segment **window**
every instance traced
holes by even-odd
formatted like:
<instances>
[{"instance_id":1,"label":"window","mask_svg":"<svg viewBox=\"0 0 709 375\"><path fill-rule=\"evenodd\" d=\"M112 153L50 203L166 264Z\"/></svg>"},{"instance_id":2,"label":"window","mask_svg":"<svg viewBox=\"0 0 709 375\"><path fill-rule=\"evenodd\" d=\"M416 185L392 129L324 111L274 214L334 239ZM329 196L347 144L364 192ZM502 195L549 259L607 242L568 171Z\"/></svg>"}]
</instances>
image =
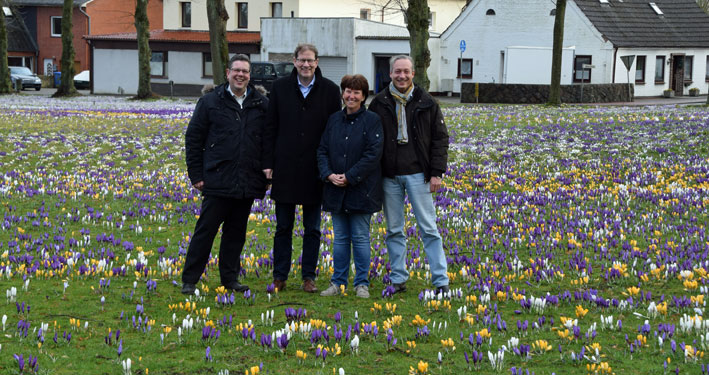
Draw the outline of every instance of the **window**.
<instances>
[{"instance_id":1,"label":"window","mask_svg":"<svg viewBox=\"0 0 709 375\"><path fill-rule=\"evenodd\" d=\"M156 77L167 77L166 67L167 57L167 52L152 52L151 55L150 66L151 72L151 76Z\"/></svg>"},{"instance_id":2,"label":"window","mask_svg":"<svg viewBox=\"0 0 709 375\"><path fill-rule=\"evenodd\" d=\"M51 36L54 37L61 37L61 23L62 17L58 16L55 16L51 17Z\"/></svg>"},{"instance_id":3,"label":"window","mask_svg":"<svg viewBox=\"0 0 709 375\"><path fill-rule=\"evenodd\" d=\"M360 8L360 19L370 20L371 18L371 9L362 8L361 10Z\"/></svg>"},{"instance_id":4,"label":"window","mask_svg":"<svg viewBox=\"0 0 709 375\"><path fill-rule=\"evenodd\" d=\"M237 2L237 27L240 28L248 28L248 3L243 2L239 2L238 4Z\"/></svg>"},{"instance_id":5,"label":"window","mask_svg":"<svg viewBox=\"0 0 709 375\"><path fill-rule=\"evenodd\" d=\"M434 28L435 22L435 12L429 12L429 18L428 20L429 28Z\"/></svg>"},{"instance_id":6,"label":"window","mask_svg":"<svg viewBox=\"0 0 709 375\"><path fill-rule=\"evenodd\" d=\"M472 78L473 72L473 60L468 58L460 59L459 57L458 62L458 71L457 78Z\"/></svg>"},{"instance_id":7,"label":"window","mask_svg":"<svg viewBox=\"0 0 709 375\"><path fill-rule=\"evenodd\" d=\"M281 18L282 16L282 2L272 2L271 5L271 17L277 18Z\"/></svg>"},{"instance_id":8,"label":"window","mask_svg":"<svg viewBox=\"0 0 709 375\"><path fill-rule=\"evenodd\" d=\"M684 81L688 81L690 82L692 81L693 69L693 56L685 56L684 59Z\"/></svg>"},{"instance_id":9,"label":"window","mask_svg":"<svg viewBox=\"0 0 709 375\"><path fill-rule=\"evenodd\" d=\"M636 61L635 78L635 82L638 83L644 83L645 81L646 60L646 56L637 56Z\"/></svg>"},{"instance_id":10,"label":"window","mask_svg":"<svg viewBox=\"0 0 709 375\"><path fill-rule=\"evenodd\" d=\"M493 9L489 9L486 11L486 15L488 16L492 16L496 15L495 11Z\"/></svg>"},{"instance_id":11,"label":"window","mask_svg":"<svg viewBox=\"0 0 709 375\"><path fill-rule=\"evenodd\" d=\"M709 81L709 54L707 57L706 64L706 68L705 79L708 83Z\"/></svg>"},{"instance_id":12,"label":"window","mask_svg":"<svg viewBox=\"0 0 709 375\"><path fill-rule=\"evenodd\" d=\"M191 3L189 2L182 2L180 3L181 9L181 27L183 27L187 28L191 27Z\"/></svg>"},{"instance_id":13,"label":"window","mask_svg":"<svg viewBox=\"0 0 709 375\"><path fill-rule=\"evenodd\" d=\"M656 56L655 71L655 83L664 83L665 56Z\"/></svg>"},{"instance_id":14,"label":"window","mask_svg":"<svg viewBox=\"0 0 709 375\"><path fill-rule=\"evenodd\" d=\"M211 53L203 53L203 77L211 77L213 76L212 63Z\"/></svg>"},{"instance_id":15,"label":"window","mask_svg":"<svg viewBox=\"0 0 709 375\"><path fill-rule=\"evenodd\" d=\"M652 2L648 4L650 5L650 7L654 10L657 15L662 15L664 14L662 10L658 7L656 3Z\"/></svg>"},{"instance_id":16,"label":"window","mask_svg":"<svg viewBox=\"0 0 709 375\"><path fill-rule=\"evenodd\" d=\"M592 56L584 55L576 55L574 61L574 69L573 82L590 82L591 78L591 69L584 69L583 66L585 64L592 64Z\"/></svg>"}]
</instances>

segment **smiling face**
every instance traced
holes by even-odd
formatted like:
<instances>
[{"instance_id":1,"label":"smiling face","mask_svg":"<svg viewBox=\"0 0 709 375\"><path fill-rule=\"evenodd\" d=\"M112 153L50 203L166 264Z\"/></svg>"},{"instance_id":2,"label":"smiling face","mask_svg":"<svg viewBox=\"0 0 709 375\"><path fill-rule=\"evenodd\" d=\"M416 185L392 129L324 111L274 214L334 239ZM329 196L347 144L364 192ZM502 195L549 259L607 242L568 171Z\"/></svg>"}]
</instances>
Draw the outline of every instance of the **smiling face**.
<instances>
[{"instance_id":1,"label":"smiling face","mask_svg":"<svg viewBox=\"0 0 709 375\"><path fill-rule=\"evenodd\" d=\"M361 106L365 99L365 97L362 90L357 90L349 88L345 88L342 95L342 99L345 105L348 114L353 113L360 109Z\"/></svg>"},{"instance_id":2,"label":"smiling face","mask_svg":"<svg viewBox=\"0 0 709 375\"><path fill-rule=\"evenodd\" d=\"M250 64L245 61L237 60L232 63L231 68L226 71L228 81L231 89L233 93L239 96L243 95L247 88L250 78Z\"/></svg>"},{"instance_id":3,"label":"smiling face","mask_svg":"<svg viewBox=\"0 0 709 375\"><path fill-rule=\"evenodd\" d=\"M401 58L395 61L391 68L390 77L393 83L397 90L403 93L410 87L413 83L414 72L412 64L410 60Z\"/></svg>"},{"instance_id":4,"label":"smiling face","mask_svg":"<svg viewBox=\"0 0 709 375\"><path fill-rule=\"evenodd\" d=\"M307 49L302 49L294 60L295 69L296 68L299 80L304 84L309 84L312 80L316 69L318 65L318 61L315 55L314 51Z\"/></svg>"}]
</instances>

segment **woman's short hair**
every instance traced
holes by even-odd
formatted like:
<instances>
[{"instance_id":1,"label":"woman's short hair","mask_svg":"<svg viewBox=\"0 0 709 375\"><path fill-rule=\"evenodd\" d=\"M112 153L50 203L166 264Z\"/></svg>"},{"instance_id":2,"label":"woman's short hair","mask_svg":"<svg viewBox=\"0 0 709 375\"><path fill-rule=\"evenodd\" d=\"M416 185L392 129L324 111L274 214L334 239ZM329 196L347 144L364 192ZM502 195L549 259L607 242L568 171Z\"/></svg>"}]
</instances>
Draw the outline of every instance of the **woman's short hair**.
<instances>
[{"instance_id":1,"label":"woman's short hair","mask_svg":"<svg viewBox=\"0 0 709 375\"><path fill-rule=\"evenodd\" d=\"M343 93L346 88L354 90L361 90L364 96L365 101L368 95L369 89L368 81L363 75L359 74L355 74L353 75L346 75L342 78L340 86Z\"/></svg>"}]
</instances>

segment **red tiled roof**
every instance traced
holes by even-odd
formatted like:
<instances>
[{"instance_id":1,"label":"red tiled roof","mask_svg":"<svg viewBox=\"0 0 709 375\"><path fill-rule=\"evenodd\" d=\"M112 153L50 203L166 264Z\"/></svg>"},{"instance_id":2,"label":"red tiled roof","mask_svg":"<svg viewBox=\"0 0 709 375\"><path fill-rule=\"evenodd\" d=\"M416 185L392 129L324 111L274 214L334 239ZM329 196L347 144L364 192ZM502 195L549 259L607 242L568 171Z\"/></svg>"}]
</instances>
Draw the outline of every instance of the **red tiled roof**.
<instances>
[{"instance_id":1,"label":"red tiled roof","mask_svg":"<svg viewBox=\"0 0 709 375\"><path fill-rule=\"evenodd\" d=\"M210 37L208 31L161 30L152 30L150 33L150 41L159 42L180 42L203 43L209 43ZM228 43L241 44L257 44L261 41L260 33L256 32L226 32ZM120 33L100 35L90 35L84 36L85 39L92 40L129 41L133 41L137 40L137 33Z\"/></svg>"}]
</instances>

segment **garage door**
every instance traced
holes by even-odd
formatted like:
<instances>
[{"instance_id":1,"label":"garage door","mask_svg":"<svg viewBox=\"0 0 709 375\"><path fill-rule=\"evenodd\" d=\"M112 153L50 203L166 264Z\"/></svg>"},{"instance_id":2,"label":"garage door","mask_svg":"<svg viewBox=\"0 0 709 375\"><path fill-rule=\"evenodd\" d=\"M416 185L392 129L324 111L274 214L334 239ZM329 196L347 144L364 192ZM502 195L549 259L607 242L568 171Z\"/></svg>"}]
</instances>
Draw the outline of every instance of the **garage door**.
<instances>
[{"instance_id":1,"label":"garage door","mask_svg":"<svg viewBox=\"0 0 709 375\"><path fill-rule=\"evenodd\" d=\"M347 69L347 57L326 57L320 56L318 65L322 72L323 76L331 80L339 86L341 80L344 75L348 74Z\"/></svg>"}]
</instances>

